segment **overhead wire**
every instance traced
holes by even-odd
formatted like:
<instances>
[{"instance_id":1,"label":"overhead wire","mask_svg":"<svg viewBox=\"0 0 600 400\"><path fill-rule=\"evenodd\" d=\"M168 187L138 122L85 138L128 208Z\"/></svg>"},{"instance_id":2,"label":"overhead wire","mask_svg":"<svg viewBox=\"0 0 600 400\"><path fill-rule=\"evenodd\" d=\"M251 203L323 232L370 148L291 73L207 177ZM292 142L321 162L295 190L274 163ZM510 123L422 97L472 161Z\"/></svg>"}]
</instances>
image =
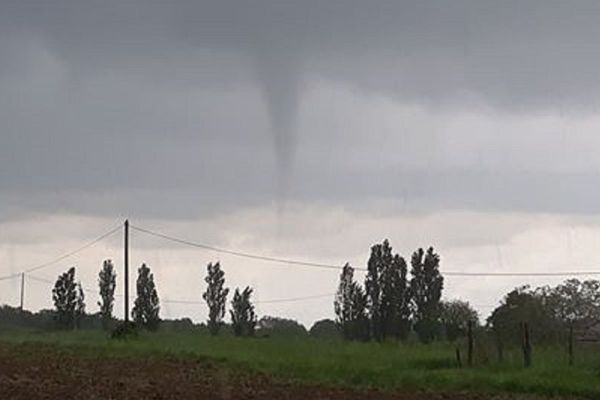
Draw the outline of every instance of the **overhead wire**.
<instances>
[{"instance_id":1,"label":"overhead wire","mask_svg":"<svg viewBox=\"0 0 600 400\"><path fill-rule=\"evenodd\" d=\"M131 229L153 236L168 240L174 242L219 253L232 255L234 256L276 263L302 266L318 268L333 269L338 270L343 268L337 265L336 265L303 261L254 254L226 249L178 238L132 225L129 225Z\"/></svg>"},{"instance_id":2,"label":"overhead wire","mask_svg":"<svg viewBox=\"0 0 600 400\"><path fill-rule=\"evenodd\" d=\"M273 257L218 247L180 238L144 228L134 225L130 225L131 229L152 236L173 242L197 248L240 257L288 265L339 270L344 269L340 265L312 262L286 258ZM600 271L567 271L545 272L516 272L458 271L441 271L444 276L477 277L538 277L587 276L600 275ZM49 261L10 275L0 277L0 281L19 277L24 273L30 278L37 281L52 284L54 283L49 279L33 275L30 273L40 270L70 257L90 247L121 229L121 224L80 247ZM255 301L256 304L272 304L303 301L329 297L334 297L333 293L306 296ZM168 304L203 304L203 302L194 300L161 298L161 302ZM81 287L86 293L97 293L94 289ZM367 268L353 268L359 271L367 271ZM115 297L123 297L120 295L115 293Z\"/></svg>"},{"instance_id":3,"label":"overhead wire","mask_svg":"<svg viewBox=\"0 0 600 400\"><path fill-rule=\"evenodd\" d=\"M0 277L0 280L12 279L18 277L24 273L26 274L40 270L47 267L55 264L61 261L71 257L80 252L92 246L113 234L121 229L121 224L110 230L91 241L76 249L60 256L47 262L42 263L32 267L13 274L7 275Z\"/></svg>"},{"instance_id":4,"label":"overhead wire","mask_svg":"<svg viewBox=\"0 0 600 400\"><path fill-rule=\"evenodd\" d=\"M316 299L330 297L332 297L336 294L332 293L328 293L326 294L322 294L307 296L288 298L283 298L267 300L257 301L253 302L256 304L263 304L280 303L293 302ZM205 302L203 301L180 299L161 298L160 302L164 303L175 304L205 304ZM31 279L48 284L53 284L54 282L52 280L34 275L27 275L28 279ZM93 289L86 287L82 286L82 290L87 293L97 293L97 291ZM115 297L123 297L120 295L115 293Z\"/></svg>"},{"instance_id":5,"label":"overhead wire","mask_svg":"<svg viewBox=\"0 0 600 400\"><path fill-rule=\"evenodd\" d=\"M342 270L343 266L331 264L311 262L286 258L281 258L255 254L234 250L227 249L188 240L169 235L132 225L129 226L133 229L149 235L181 244L225 254L246 258L290 265ZM448 276L471 277L539 277L590 276L600 275L600 271L567 271L545 272L511 272L465 271L450 271L441 271L442 275ZM357 271L367 271L367 268L353 267Z\"/></svg>"}]
</instances>

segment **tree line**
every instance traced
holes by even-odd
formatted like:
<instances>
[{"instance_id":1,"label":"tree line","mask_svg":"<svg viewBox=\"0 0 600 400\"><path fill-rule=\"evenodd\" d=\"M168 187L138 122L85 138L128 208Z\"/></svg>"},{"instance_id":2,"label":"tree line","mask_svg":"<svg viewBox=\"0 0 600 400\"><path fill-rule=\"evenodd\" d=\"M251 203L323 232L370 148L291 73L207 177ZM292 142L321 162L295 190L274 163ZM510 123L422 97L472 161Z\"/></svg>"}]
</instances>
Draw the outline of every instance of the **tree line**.
<instances>
[{"instance_id":1,"label":"tree line","mask_svg":"<svg viewBox=\"0 0 600 400\"><path fill-rule=\"evenodd\" d=\"M65 329L76 329L80 327L80 321L85 315L85 298L84 291L80 282L76 280L76 269L72 267L58 277L52 291L52 295L55 309L54 318L58 327ZM136 296L131 314L134 323L137 327L153 331L158 328L160 321L160 300L152 272L145 263L138 270L136 285ZM210 333L214 335L218 334L224 322L226 303L229 289L224 287L225 281L224 273L219 262L208 264L206 278L207 288L202 297L206 302L209 309L207 324ZM251 300L252 288L247 287L242 290L236 288L231 304L230 316L234 333L239 336L253 336L258 320ZM100 299L98 303L99 313L103 328L107 330L113 327L115 320L113 314L117 273L111 260L105 260L98 276L98 283Z\"/></svg>"},{"instance_id":2,"label":"tree line","mask_svg":"<svg viewBox=\"0 0 600 400\"><path fill-rule=\"evenodd\" d=\"M350 340L373 340L382 341L388 338L405 339L413 332L425 344L437 339L446 339L452 341L467 335L467 329L470 323L474 329L481 330L495 338L500 351L505 344L512 345L521 344L523 324L529 324L532 342L540 343L565 343L567 335L574 335L581 340L600 341L600 282L596 280L580 281L576 279L570 279L558 285L533 288L526 286L518 287L508 293L487 319L484 326L480 326L478 314L468 302L459 300L442 301L444 281L440 271L440 257L432 247L427 250L418 249L411 255L410 268L402 256L394 253L388 241L372 246L363 286L356 280L354 268L346 263L341 273L334 303L337 325L343 337Z\"/></svg>"},{"instance_id":3,"label":"tree line","mask_svg":"<svg viewBox=\"0 0 600 400\"><path fill-rule=\"evenodd\" d=\"M487 320L487 326L494 335L500 348L505 344L513 344L517 339L522 323L527 322L532 328L531 334L532 340L536 342L551 343L565 342L565 336L574 331L580 340L600 341L600 282L596 280L581 281L577 279L569 279L555 286L545 286L534 288L527 286L518 287L508 293L497 308L493 311Z\"/></svg>"},{"instance_id":4,"label":"tree line","mask_svg":"<svg viewBox=\"0 0 600 400\"><path fill-rule=\"evenodd\" d=\"M468 325L484 330L496 339L499 349L506 344L518 344L522 323L527 322L531 328L531 337L534 342L563 341L567 331L584 332L600 321L600 282L594 280L582 281L571 279L554 287L546 286L535 288L521 286L508 293L487 319L484 326L480 326L478 315L468 302L459 300L443 301L444 279L440 271L440 255L432 248L415 250L408 261L393 250L388 240L371 247L362 284L355 278L355 269L348 263L342 269L334 301L335 321L323 320L315 324L316 332L330 334L335 330L343 339L365 341L369 340L382 341L390 338L404 340L414 333L424 344L439 339L455 340L466 335ZM206 289L201 296L208 306L207 330L213 335L218 335L226 324L236 336L254 336L258 328L267 335L271 332L306 333L306 329L295 321L272 317L258 319L252 299L253 289L249 286L235 289L227 311L230 290L226 285L225 274L220 262L207 264L205 279ZM86 316L85 290L76 278L76 268L72 267L58 276L51 293L55 311L39 313L42 320L53 318L57 326L63 329L79 329ZM149 266L143 263L137 272L136 295L131 313L135 326L152 331L160 326L160 301L154 277ZM105 260L98 275L99 307L98 316L104 329L109 330L115 327L114 308L117 273L111 260ZM181 326L194 326L189 319L181 322ZM5 310L8 318L17 318L12 311ZM231 322L226 323L226 315Z\"/></svg>"},{"instance_id":5,"label":"tree line","mask_svg":"<svg viewBox=\"0 0 600 400\"><path fill-rule=\"evenodd\" d=\"M318 332L331 332L334 326L345 339L382 341L389 337L404 339L413 329L424 342L429 342L438 336L441 321L450 335L458 336L467 319L476 319L478 314L466 303L456 302L442 303L443 278L439 272L440 257L431 247L427 251L419 249L412 254L409 280L406 260L393 252L388 240L372 247L368 262L364 288L354 278L354 270L348 263L343 267L334 303L336 321L323 320L314 325ZM254 336L258 325L263 332L295 332L299 334L307 330L295 321L266 316L259 321L252 300L253 289L247 285L244 289L236 288L231 301L229 313L231 329L236 336ZM76 269L72 267L58 277L52 291L52 296L55 308L53 317L58 327L65 329L78 329L85 314L85 293L80 282L76 280ZM160 301L154 277L149 266L144 264L137 270L136 296L131 314L135 326L152 331L158 329L160 322ZM225 274L220 262L207 264L205 280L206 289L202 296L208 307L207 328L212 335L218 335L225 324L227 301L230 292L225 283ZM105 260L98 275L99 315L102 327L106 330L114 328L115 320L113 313L117 273L111 260Z\"/></svg>"},{"instance_id":6,"label":"tree line","mask_svg":"<svg viewBox=\"0 0 600 400\"><path fill-rule=\"evenodd\" d=\"M444 285L444 279L440 272L440 257L431 246L427 251L418 248L411 256L410 280L407 262L401 255L395 254L388 240L384 240L383 243L372 246L370 256L367 263L367 272L363 286L354 279L354 268L348 264L343 267L334 303L336 319L344 338L352 340L370 340L382 341L388 338L406 339L412 329L422 342L428 343L435 339L439 332L442 307L441 298Z\"/></svg>"}]
</instances>

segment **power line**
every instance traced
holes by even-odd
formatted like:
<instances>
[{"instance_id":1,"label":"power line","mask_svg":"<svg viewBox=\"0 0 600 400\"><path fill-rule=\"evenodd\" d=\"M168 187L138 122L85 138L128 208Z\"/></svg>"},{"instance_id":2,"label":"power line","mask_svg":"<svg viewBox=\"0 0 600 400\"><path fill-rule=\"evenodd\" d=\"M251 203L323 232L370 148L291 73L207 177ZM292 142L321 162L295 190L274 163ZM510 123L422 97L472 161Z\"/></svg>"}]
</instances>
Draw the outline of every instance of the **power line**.
<instances>
[{"instance_id":1,"label":"power line","mask_svg":"<svg viewBox=\"0 0 600 400\"><path fill-rule=\"evenodd\" d=\"M575 276L589 276L600 275L600 271L570 271L548 272L469 272L447 271L441 271L443 275L453 276L474 277L549 277L556 276L554 277Z\"/></svg>"},{"instance_id":2,"label":"power line","mask_svg":"<svg viewBox=\"0 0 600 400\"><path fill-rule=\"evenodd\" d=\"M332 297L336 295L332 293L326 293L328 294L323 294L317 295L307 296L291 298L276 299L270 300L257 301L254 303L259 304L263 304L282 303L302 301L309 300L324 298Z\"/></svg>"},{"instance_id":3,"label":"power line","mask_svg":"<svg viewBox=\"0 0 600 400\"><path fill-rule=\"evenodd\" d=\"M289 298L271 299L272 300L255 301L254 304L263 304L280 303L293 302L316 299L330 297L332 297L336 294L330 293L325 294L321 294L308 296ZM175 304L192 304L196 305L201 304L205 304L205 301L188 300L182 299L178 299L160 298L160 303ZM53 284L54 282L49 279L33 275L27 275L31 279L48 284ZM97 291L90 288L85 287L81 286L85 293L97 293ZM119 297L119 295L115 293L115 297Z\"/></svg>"},{"instance_id":4,"label":"power line","mask_svg":"<svg viewBox=\"0 0 600 400\"><path fill-rule=\"evenodd\" d=\"M17 274L8 275L0 277L0 281L2 281L12 279L18 278L21 274L19 273L15 273Z\"/></svg>"},{"instance_id":5,"label":"power line","mask_svg":"<svg viewBox=\"0 0 600 400\"><path fill-rule=\"evenodd\" d=\"M214 251L220 253L246 258L277 263L317 268L332 269L339 270L343 268L337 265L309 262L259 255L236 251L226 249L190 241L163 234L145 229L130 224L131 228L140 232L174 242L202 249ZM367 269L355 268L357 270L365 270Z\"/></svg>"},{"instance_id":6,"label":"power line","mask_svg":"<svg viewBox=\"0 0 600 400\"><path fill-rule=\"evenodd\" d=\"M24 270L20 272L0 277L0 280L12 279L19 276L23 273L27 274L44 268L50 266L70 257L92 246L102 240L108 237L116 232L121 229L121 226L119 225L105 233L95 239L76 249L68 253L62 255L52 260Z\"/></svg>"},{"instance_id":7,"label":"power line","mask_svg":"<svg viewBox=\"0 0 600 400\"><path fill-rule=\"evenodd\" d=\"M32 275L27 275L27 278L36 281L44 283L52 284L53 283L51 280Z\"/></svg>"},{"instance_id":8,"label":"power line","mask_svg":"<svg viewBox=\"0 0 600 400\"><path fill-rule=\"evenodd\" d=\"M131 225L131 228L143 233L181 244L225 254L246 258L291 265L338 270L344 269L342 266L330 264L309 262L291 259L266 256L231 250L217 247L175 237L135 226ZM476 271L472 272L458 271L440 271L443 275L448 276L471 277L558 277L581 276L591 276L600 275L600 271L571 271L549 272L494 272ZM361 271L367 271L367 268L354 267L354 270Z\"/></svg>"}]
</instances>

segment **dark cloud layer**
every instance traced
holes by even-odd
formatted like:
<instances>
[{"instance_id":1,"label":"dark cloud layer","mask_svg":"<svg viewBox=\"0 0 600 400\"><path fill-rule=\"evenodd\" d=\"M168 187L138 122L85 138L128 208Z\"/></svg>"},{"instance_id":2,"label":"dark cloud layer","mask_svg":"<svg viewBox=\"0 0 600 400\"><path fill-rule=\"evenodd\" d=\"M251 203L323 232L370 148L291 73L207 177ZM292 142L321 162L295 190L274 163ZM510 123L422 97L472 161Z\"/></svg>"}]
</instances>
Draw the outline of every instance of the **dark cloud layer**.
<instances>
[{"instance_id":1,"label":"dark cloud layer","mask_svg":"<svg viewBox=\"0 0 600 400\"><path fill-rule=\"evenodd\" d=\"M598 212L598 192L588 183L598 175L592 154L556 153L557 137L554 127L535 144L523 139L536 117L566 115L592 120L599 104L600 84L595 75L600 70L600 2L542 1L514 2L457 1L446 3L388 1L5 2L0 5L0 219L34 211L183 217L287 201L323 202L363 208L368 201L389 200L415 209L435 210L448 208ZM463 153L445 153L447 127L464 113L484 114L487 132L468 124L457 147L468 154L470 143L478 143L482 135L503 135L507 139L494 149L494 140L471 146L483 156L462 166ZM381 121L398 109L416 107L422 115L409 121ZM530 121L502 133L487 128L505 118ZM370 120L365 110L385 97L393 104ZM486 156L505 153L507 162L488 166ZM600 142L587 138L588 149L600 147ZM426 132L430 119L442 126ZM344 88L332 97L331 88Z\"/></svg>"}]
</instances>

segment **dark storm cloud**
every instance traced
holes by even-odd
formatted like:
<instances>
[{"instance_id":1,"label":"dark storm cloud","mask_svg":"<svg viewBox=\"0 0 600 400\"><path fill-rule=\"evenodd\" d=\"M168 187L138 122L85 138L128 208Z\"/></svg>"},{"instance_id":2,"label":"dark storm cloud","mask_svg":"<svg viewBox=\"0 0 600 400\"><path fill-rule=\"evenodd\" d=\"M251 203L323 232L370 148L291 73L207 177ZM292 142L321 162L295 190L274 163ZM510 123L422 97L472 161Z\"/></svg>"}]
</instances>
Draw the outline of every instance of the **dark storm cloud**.
<instances>
[{"instance_id":1,"label":"dark storm cloud","mask_svg":"<svg viewBox=\"0 0 600 400\"><path fill-rule=\"evenodd\" d=\"M587 182L595 176L595 167L558 172L542 167L523 171L510 165L484 168L476 163L460 168L431 153L437 139L420 132L420 125L398 127L397 135L382 142L374 129L349 127L341 134L323 129L300 132L300 110L312 107L303 100L320 82L350 88L348 94L369 103L371 94L382 95L399 104L423 107L433 118L483 108L493 110L492 119L527 117L567 112L589 117L598 107L600 58L600 2L508 2L455 1L451 3L383 1L316 1L120 2L4 2L0 7L0 205L3 219L28 211L74 211L93 214L134 213L164 217L179 217L277 202L284 181L288 199L358 205L369 199L398 200L423 208L529 209L596 212L600 203ZM520 147L523 132L511 131L506 146L496 149L511 154L533 153L532 158L546 159L554 145L543 142ZM369 134L375 139L359 146L364 151L349 162L343 149ZM352 119L362 112L359 105L337 110ZM424 146L409 147L414 137L423 137ZM466 143L482 134L475 129L465 136ZM405 161L405 157L431 160L416 164ZM301 145L313 151L299 153Z\"/></svg>"},{"instance_id":2,"label":"dark storm cloud","mask_svg":"<svg viewBox=\"0 0 600 400\"><path fill-rule=\"evenodd\" d=\"M560 106L564 103L597 103L598 84L595 78L600 59L600 28L596 22L600 7L596 1L511 1L501 2L457 1L445 5L437 2L341 1L225 1L215 2L67 2L12 2L3 5L2 25L6 34L42 36L45 45L60 57L84 70L115 68L154 77L162 72L170 85L176 85L179 73L198 84L202 77L202 67L221 51L229 51L249 57L248 62L273 74L272 79L296 79L281 72L282 67L297 74L319 74L371 89L380 90L419 102L458 103L465 94L470 93L493 105L518 108ZM223 73L205 77L223 84L232 79L239 78L225 59L216 68Z\"/></svg>"}]
</instances>

